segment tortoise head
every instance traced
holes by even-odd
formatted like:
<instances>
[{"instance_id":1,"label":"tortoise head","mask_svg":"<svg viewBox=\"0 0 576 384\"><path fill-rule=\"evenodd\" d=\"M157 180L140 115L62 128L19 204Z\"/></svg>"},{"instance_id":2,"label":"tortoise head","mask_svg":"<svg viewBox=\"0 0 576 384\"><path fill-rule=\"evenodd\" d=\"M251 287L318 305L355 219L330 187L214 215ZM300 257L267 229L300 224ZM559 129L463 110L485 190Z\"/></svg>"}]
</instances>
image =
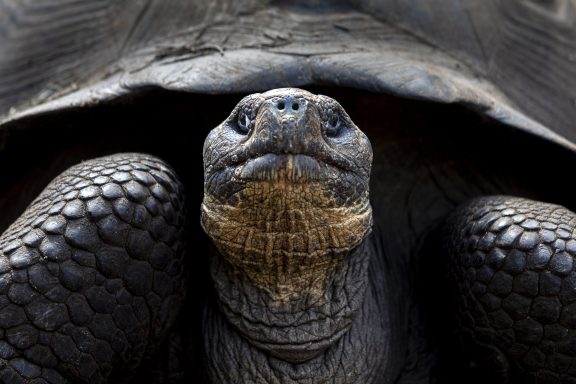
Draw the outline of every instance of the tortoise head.
<instances>
[{"instance_id":1,"label":"tortoise head","mask_svg":"<svg viewBox=\"0 0 576 384\"><path fill-rule=\"evenodd\" d=\"M305 292L322 296L323 287L332 270L345 255L365 238L371 228L371 210L368 197L372 150L368 139L354 124L339 104L331 98L291 87L248 96L241 101L226 120L209 134L204 145L205 192L202 210L202 225L220 252L228 262L246 274L255 285L265 290L282 302Z\"/></svg>"}]
</instances>

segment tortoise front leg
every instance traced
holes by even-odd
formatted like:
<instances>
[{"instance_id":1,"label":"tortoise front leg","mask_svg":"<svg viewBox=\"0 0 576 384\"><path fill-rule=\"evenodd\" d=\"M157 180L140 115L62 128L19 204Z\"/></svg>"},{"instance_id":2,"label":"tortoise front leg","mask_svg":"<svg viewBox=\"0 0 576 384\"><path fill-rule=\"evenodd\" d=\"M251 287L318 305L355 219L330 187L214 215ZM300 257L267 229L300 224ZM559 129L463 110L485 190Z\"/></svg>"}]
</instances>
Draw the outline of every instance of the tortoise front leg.
<instances>
[{"instance_id":1,"label":"tortoise front leg","mask_svg":"<svg viewBox=\"0 0 576 384\"><path fill-rule=\"evenodd\" d=\"M0 383L59 383L72 382L99 383L126 379L161 341L178 311L183 298L183 238L182 189L173 172L157 158L139 154L123 154L87 161L70 169L55 179L0 238Z\"/></svg>"},{"instance_id":2,"label":"tortoise front leg","mask_svg":"<svg viewBox=\"0 0 576 384\"><path fill-rule=\"evenodd\" d=\"M514 197L497 196L476 199L456 211L449 219L445 228L448 235L446 244L450 258L450 274L457 290L459 319L464 340L491 346L532 379L539 383L576 383L576 274L574 270L576 249L576 214L560 206Z\"/></svg>"}]
</instances>

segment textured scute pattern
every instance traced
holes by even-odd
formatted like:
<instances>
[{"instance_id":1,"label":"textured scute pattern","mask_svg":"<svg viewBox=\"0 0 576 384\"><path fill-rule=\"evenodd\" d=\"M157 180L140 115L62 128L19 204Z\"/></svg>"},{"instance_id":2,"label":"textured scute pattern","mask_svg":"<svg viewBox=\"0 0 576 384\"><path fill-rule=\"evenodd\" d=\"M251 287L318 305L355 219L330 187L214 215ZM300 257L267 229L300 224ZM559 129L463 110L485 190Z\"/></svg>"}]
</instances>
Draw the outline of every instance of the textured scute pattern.
<instances>
[{"instance_id":1,"label":"textured scute pattern","mask_svg":"<svg viewBox=\"0 0 576 384\"><path fill-rule=\"evenodd\" d=\"M129 374L161 341L183 298L183 191L173 172L157 158L139 154L123 154L88 161L72 168L56 178L0 238L0 383L60 383L69 382L104 383L111 378L120 379Z\"/></svg>"},{"instance_id":2,"label":"textured scute pattern","mask_svg":"<svg viewBox=\"0 0 576 384\"><path fill-rule=\"evenodd\" d=\"M451 235L449 251L453 258L451 275L455 280L459 301L459 317L463 330L464 340L494 345L514 363L518 365L540 383L576 383L576 274L575 270L576 240L575 233L576 215L563 207L519 198L505 197L476 199L461 209L449 220L448 231Z\"/></svg>"}]
</instances>

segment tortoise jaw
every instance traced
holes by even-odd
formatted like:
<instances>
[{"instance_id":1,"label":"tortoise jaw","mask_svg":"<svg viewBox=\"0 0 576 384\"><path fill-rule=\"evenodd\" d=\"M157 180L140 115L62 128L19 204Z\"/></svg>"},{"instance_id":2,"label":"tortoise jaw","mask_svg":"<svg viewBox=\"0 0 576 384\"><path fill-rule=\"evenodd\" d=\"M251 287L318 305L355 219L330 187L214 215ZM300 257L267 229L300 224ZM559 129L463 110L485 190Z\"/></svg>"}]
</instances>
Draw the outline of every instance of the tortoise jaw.
<instances>
[{"instance_id":1,"label":"tortoise jaw","mask_svg":"<svg viewBox=\"0 0 576 384\"><path fill-rule=\"evenodd\" d=\"M249 159L246 163L239 167L239 178L248 181L278 182L303 183L325 180L328 177L327 166L324 162L313 157L302 154L293 154L289 153L285 154L268 153L262 156Z\"/></svg>"}]
</instances>

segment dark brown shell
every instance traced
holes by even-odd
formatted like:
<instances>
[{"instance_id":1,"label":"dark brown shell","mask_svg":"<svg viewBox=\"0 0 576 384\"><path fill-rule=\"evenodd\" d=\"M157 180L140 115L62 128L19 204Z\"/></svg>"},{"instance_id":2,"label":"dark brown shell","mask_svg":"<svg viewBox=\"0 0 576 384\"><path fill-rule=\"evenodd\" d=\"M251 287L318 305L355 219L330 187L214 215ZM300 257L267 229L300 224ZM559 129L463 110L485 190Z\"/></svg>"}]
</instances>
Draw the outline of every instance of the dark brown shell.
<instances>
[{"instance_id":1,"label":"dark brown shell","mask_svg":"<svg viewBox=\"0 0 576 384\"><path fill-rule=\"evenodd\" d=\"M433 0L422 2L411 0L310 1L306 2L273 1L266 4L253 0L219 0L177 1L149 0L122 2L107 0L32 1L0 0L0 125L16 124L25 117L31 118L48 112L95 105L150 86L201 93L249 92L279 87L319 84L341 85L408 97L463 104L503 122L575 150L576 132L572 122L576 120L576 12L574 2L567 0Z\"/></svg>"}]
</instances>

